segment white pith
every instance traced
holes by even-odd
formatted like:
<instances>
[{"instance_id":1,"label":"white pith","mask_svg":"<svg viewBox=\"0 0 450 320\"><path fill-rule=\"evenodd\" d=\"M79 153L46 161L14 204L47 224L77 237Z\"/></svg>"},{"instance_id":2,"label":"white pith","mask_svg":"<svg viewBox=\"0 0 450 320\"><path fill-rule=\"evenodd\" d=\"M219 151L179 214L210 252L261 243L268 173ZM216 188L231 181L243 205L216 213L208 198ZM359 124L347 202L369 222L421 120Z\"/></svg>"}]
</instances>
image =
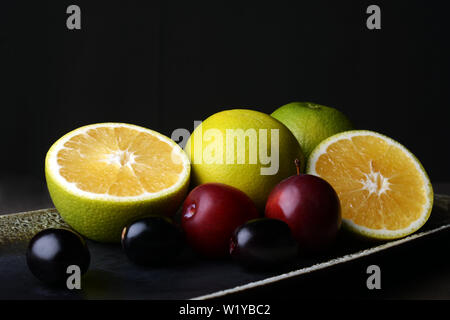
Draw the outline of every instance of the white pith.
<instances>
[{"instance_id":1,"label":"white pith","mask_svg":"<svg viewBox=\"0 0 450 320\"><path fill-rule=\"evenodd\" d=\"M131 165L136 163L135 158L136 160L136 155L132 152L127 151L129 150L114 150L109 154L105 155L106 157L101 161L103 161L111 165L115 165L121 167L121 166L125 166L131 168L133 167Z\"/></svg>"},{"instance_id":2,"label":"white pith","mask_svg":"<svg viewBox=\"0 0 450 320\"><path fill-rule=\"evenodd\" d=\"M115 201L123 202L148 200L160 197L165 194L169 194L179 189L188 178L190 171L190 163L188 157L180 147L172 140L155 131L134 125L119 123L100 123L82 127L70 132L58 140L50 149L47 154L46 161L47 172L55 181L58 185L62 187L68 192L77 196L94 200ZM148 133L156 137L161 141L173 147L173 153L177 156L182 159L183 170L181 172L177 181L170 187L154 193L145 192L137 196L116 196L105 193L104 194L93 193L79 189L75 183L68 182L65 178L60 175L60 166L57 162L57 155L60 150L64 148L64 144L76 135L85 133L89 130L100 127L109 127L107 128L123 127L133 129L142 132ZM119 150L113 152L105 157L104 161L111 164L120 165L131 166L135 161L136 156L127 150Z\"/></svg>"},{"instance_id":3,"label":"white pith","mask_svg":"<svg viewBox=\"0 0 450 320\"><path fill-rule=\"evenodd\" d=\"M370 165L371 169L371 173L364 173L365 179L359 180L362 185L362 190L367 190L370 195L375 193L378 196L390 190L390 185L389 178L384 176L378 171L374 171L371 161Z\"/></svg>"},{"instance_id":4,"label":"white pith","mask_svg":"<svg viewBox=\"0 0 450 320\"><path fill-rule=\"evenodd\" d=\"M433 199L431 195L433 194L432 188L428 178L424 170L412 153L403 146L391 138L375 132L362 130L354 130L335 135L321 142L312 153L308 161L308 173L315 175L320 176L316 171L315 165L320 156L325 153L330 145L337 141L345 139L350 139L355 136L362 136L366 135L381 138L389 144L397 147L404 151L413 162L423 181L424 192L428 200L424 205L420 218L414 221L406 228L395 230L390 230L385 228L379 229L372 229L358 225L349 219L343 219L343 223L349 228L357 231L362 234L369 235L374 235L385 239L396 238L400 236L409 234L419 229L427 220L433 204ZM367 190L371 194L375 194L378 196L390 190L389 178L382 176L380 172L372 171L368 174L365 174L365 179L361 180L361 190Z\"/></svg>"}]
</instances>

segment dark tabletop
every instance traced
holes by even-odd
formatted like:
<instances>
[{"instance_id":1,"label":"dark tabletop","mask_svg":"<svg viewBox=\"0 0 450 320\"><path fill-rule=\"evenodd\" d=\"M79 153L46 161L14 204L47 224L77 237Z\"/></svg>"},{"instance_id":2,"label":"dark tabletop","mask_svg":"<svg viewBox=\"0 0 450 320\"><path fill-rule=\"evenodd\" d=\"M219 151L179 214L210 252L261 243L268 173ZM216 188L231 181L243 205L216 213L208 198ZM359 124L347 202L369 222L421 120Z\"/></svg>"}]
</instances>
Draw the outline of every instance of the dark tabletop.
<instances>
[{"instance_id":1,"label":"dark tabletop","mask_svg":"<svg viewBox=\"0 0 450 320\"><path fill-rule=\"evenodd\" d=\"M423 240L407 245L396 248L348 263L324 270L315 272L309 275L283 281L272 285L248 290L229 296L229 298L259 298L264 299L283 298L340 298L425 299L450 299L450 232L445 231L436 235L432 235ZM4 214L53 207L44 184L38 179L19 177L1 178L0 189L0 214ZM381 270L381 290L368 290L365 282L369 276L366 272L368 265L377 264ZM450 183L434 183L434 193L450 194Z\"/></svg>"}]
</instances>

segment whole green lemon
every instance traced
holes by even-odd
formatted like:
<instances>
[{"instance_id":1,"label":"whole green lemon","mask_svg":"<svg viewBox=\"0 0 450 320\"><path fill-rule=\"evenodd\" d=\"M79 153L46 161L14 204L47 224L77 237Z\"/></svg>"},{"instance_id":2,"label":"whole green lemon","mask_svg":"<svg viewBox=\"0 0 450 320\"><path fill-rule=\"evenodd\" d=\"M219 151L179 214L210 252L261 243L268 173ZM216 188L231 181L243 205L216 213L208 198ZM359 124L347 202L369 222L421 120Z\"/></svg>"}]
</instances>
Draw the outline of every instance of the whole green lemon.
<instances>
[{"instance_id":1,"label":"whole green lemon","mask_svg":"<svg viewBox=\"0 0 450 320\"><path fill-rule=\"evenodd\" d=\"M243 191L255 202L259 209L263 209L267 198L272 188L282 180L296 173L295 159L300 159L301 168L304 168L305 159L299 144L294 136L285 125L267 114L252 110L244 109L234 109L219 112L211 116L201 123L194 131L187 142L185 150L190 158L192 170L191 174L192 184L197 185L210 182L218 182L233 186Z\"/></svg>"}]
</instances>

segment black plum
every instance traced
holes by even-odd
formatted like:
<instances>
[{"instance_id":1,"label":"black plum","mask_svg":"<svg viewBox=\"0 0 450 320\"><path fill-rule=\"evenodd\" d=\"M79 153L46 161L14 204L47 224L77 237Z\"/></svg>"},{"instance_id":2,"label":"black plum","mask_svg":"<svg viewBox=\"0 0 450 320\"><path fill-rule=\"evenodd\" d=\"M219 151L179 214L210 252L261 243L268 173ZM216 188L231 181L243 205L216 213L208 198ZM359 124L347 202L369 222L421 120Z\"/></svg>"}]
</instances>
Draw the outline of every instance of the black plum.
<instances>
[{"instance_id":1,"label":"black plum","mask_svg":"<svg viewBox=\"0 0 450 320\"><path fill-rule=\"evenodd\" d=\"M236 229L230 241L230 254L240 263L246 267L253 269L270 269L281 266L295 259L298 253L298 245L292 235L290 228L285 222L275 219L262 218L249 221Z\"/></svg>"},{"instance_id":2,"label":"black plum","mask_svg":"<svg viewBox=\"0 0 450 320\"><path fill-rule=\"evenodd\" d=\"M90 254L85 241L80 235L71 230L63 228L59 229L49 228L38 233L30 240L26 255L26 260L29 268L33 275L42 281L49 284L58 285L66 284L67 278L71 275L67 273L67 268L72 265L77 265L80 269L82 275L88 270L90 262Z\"/></svg>"},{"instance_id":3,"label":"black plum","mask_svg":"<svg viewBox=\"0 0 450 320\"><path fill-rule=\"evenodd\" d=\"M176 259L182 251L184 247L184 236L180 228L173 223L169 218L157 216L153 216L138 220L125 227L122 233L122 246L128 258L133 262L140 265L161 265L166 264Z\"/></svg>"}]
</instances>

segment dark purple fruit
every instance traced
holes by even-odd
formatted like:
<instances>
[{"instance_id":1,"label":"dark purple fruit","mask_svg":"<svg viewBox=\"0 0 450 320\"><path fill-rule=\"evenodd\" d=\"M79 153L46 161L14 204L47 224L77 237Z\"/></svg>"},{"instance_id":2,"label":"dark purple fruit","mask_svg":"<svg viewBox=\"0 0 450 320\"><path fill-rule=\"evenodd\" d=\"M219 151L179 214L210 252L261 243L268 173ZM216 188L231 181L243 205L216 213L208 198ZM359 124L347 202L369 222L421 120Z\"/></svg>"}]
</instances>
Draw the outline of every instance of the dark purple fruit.
<instances>
[{"instance_id":1,"label":"dark purple fruit","mask_svg":"<svg viewBox=\"0 0 450 320\"><path fill-rule=\"evenodd\" d=\"M36 234L29 243L26 255L26 260L29 268L33 275L45 283L58 285L65 284L67 279L71 274L67 269L70 265L75 265L79 267L82 275L88 270L90 262L90 254L85 241L80 235L68 229L55 229L51 228L42 231Z\"/></svg>"},{"instance_id":2,"label":"dark purple fruit","mask_svg":"<svg viewBox=\"0 0 450 320\"><path fill-rule=\"evenodd\" d=\"M236 229L230 243L230 254L239 262L246 267L260 269L267 269L280 266L292 261L298 255L298 245L291 233L289 226L284 222L280 220L266 218L262 218L249 221Z\"/></svg>"},{"instance_id":3,"label":"dark purple fruit","mask_svg":"<svg viewBox=\"0 0 450 320\"><path fill-rule=\"evenodd\" d=\"M128 258L134 263L142 265L160 265L165 264L174 260L178 257L184 247L184 236L180 228L173 223L169 218L157 216L153 216L138 220L125 227L122 233L122 246Z\"/></svg>"}]
</instances>

